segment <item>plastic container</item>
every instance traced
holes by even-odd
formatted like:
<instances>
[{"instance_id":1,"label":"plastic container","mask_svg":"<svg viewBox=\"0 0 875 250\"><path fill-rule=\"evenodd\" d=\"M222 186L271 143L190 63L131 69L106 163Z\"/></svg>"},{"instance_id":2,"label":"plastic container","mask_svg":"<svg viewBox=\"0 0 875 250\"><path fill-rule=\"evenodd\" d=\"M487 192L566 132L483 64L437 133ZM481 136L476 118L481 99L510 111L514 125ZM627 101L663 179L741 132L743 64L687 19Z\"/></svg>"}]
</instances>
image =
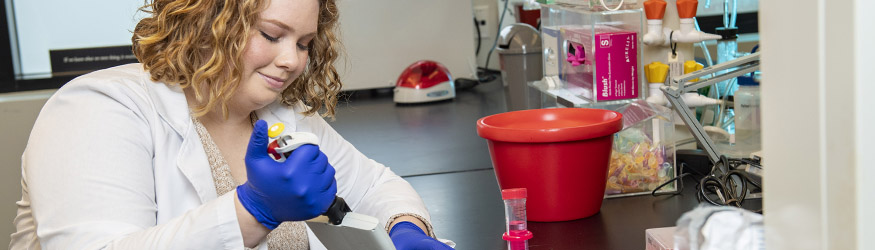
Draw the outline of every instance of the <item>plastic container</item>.
<instances>
[{"instance_id":1,"label":"plastic container","mask_svg":"<svg viewBox=\"0 0 875 250\"><path fill-rule=\"evenodd\" d=\"M562 4L574 5L579 6L588 10L595 11L622 10L620 9L631 9L640 7L639 0L556 0L555 2Z\"/></svg>"},{"instance_id":2,"label":"plastic container","mask_svg":"<svg viewBox=\"0 0 875 250\"><path fill-rule=\"evenodd\" d=\"M545 67L545 76L558 75L567 89L581 98L591 102L609 102L642 98L645 91L641 90L644 83L641 79L641 50L639 46L639 36L642 32L644 16L640 8L614 11L594 11L582 6L557 4L555 5L542 5L541 15L542 27L546 58Z\"/></svg>"},{"instance_id":3,"label":"plastic container","mask_svg":"<svg viewBox=\"0 0 875 250\"><path fill-rule=\"evenodd\" d=\"M734 148L739 151L743 151L740 153L743 157L761 149L761 131L760 100L759 83L755 81L752 77L742 76L737 78L739 87L734 96L735 124L735 143Z\"/></svg>"},{"instance_id":4,"label":"plastic container","mask_svg":"<svg viewBox=\"0 0 875 250\"><path fill-rule=\"evenodd\" d=\"M517 2L513 3L515 12L516 22L519 23L524 23L532 26L537 28L540 17L540 6L537 2L531 1L526 1L524 2Z\"/></svg>"},{"instance_id":5,"label":"plastic container","mask_svg":"<svg viewBox=\"0 0 875 250\"><path fill-rule=\"evenodd\" d=\"M559 41L559 31L558 27L553 27L541 26L541 35L543 51L542 53L543 63L543 75L546 77L555 76L559 75L560 56L559 56L561 44Z\"/></svg>"},{"instance_id":6,"label":"plastic container","mask_svg":"<svg viewBox=\"0 0 875 250\"><path fill-rule=\"evenodd\" d=\"M528 189L527 218L532 221L563 221L583 218L596 214L599 210L604 197L607 173L614 133L622 129L622 114L608 110L577 108L559 108L555 109L541 109L507 112L481 118L477 122L477 134L487 140L490 154L500 189L523 188Z\"/></svg>"},{"instance_id":7,"label":"plastic container","mask_svg":"<svg viewBox=\"0 0 875 250\"><path fill-rule=\"evenodd\" d=\"M502 238L508 242L508 250L528 250L527 240L532 238L533 234L527 229L526 204L527 190L524 188L515 188L511 189L506 189L502 190L502 198L505 204L506 232L504 233Z\"/></svg>"}]
</instances>

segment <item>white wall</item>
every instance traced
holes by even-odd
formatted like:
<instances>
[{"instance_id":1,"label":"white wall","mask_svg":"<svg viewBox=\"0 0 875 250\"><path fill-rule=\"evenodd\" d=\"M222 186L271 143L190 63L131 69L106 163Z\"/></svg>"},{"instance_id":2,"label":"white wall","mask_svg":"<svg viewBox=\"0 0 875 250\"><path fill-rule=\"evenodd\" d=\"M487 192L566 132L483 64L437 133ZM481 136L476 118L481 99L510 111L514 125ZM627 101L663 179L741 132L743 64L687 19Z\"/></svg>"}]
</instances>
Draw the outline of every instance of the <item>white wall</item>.
<instances>
[{"instance_id":1,"label":"white wall","mask_svg":"<svg viewBox=\"0 0 875 250\"><path fill-rule=\"evenodd\" d=\"M20 200L21 195L20 176L20 158L22 154L32 127L39 112L48 98L56 90L44 90L42 91L23 92L10 94L0 94L0 143L0 180L0 248L8 247L10 239L10 234L14 232L13 220L17 210L16 201Z\"/></svg>"},{"instance_id":2,"label":"white wall","mask_svg":"<svg viewBox=\"0 0 875 250\"><path fill-rule=\"evenodd\" d=\"M875 204L871 196L875 190L868 177L874 172L864 158L874 152L871 143L874 139L871 131L867 131L875 117L872 98L864 95L872 92L870 72L875 68L869 60L875 57L871 46L873 17L858 5L864 0L770 0L760 2L760 24L763 82L762 87L764 167L764 208L767 249L872 249L873 215Z\"/></svg>"},{"instance_id":3,"label":"white wall","mask_svg":"<svg viewBox=\"0 0 875 250\"><path fill-rule=\"evenodd\" d=\"M472 7L471 0L432 1L428 0L384 1L355 1L345 0L337 2L341 13L341 36L347 51L346 64L338 64L341 76L345 83L344 90L392 87L400 73L413 62L426 59L440 62L446 66L455 77L474 78L478 64L474 56ZM13 30L17 31L19 49L15 51L21 62L20 73L27 79L50 77L51 70L49 50L110 46L130 45L131 30L144 14L136 11L143 4L143 0L102 0L80 1L52 0L5 0L14 8L15 20Z\"/></svg>"},{"instance_id":4,"label":"white wall","mask_svg":"<svg viewBox=\"0 0 875 250\"><path fill-rule=\"evenodd\" d=\"M344 0L338 3L342 41L347 50L345 60L349 64L337 63L346 90L394 87L398 77L406 67L419 60L433 60L445 65L455 78L474 78L477 66L474 56L474 31L471 0L449 0L443 1L421 0L391 1L366 1Z\"/></svg>"},{"instance_id":5,"label":"white wall","mask_svg":"<svg viewBox=\"0 0 875 250\"><path fill-rule=\"evenodd\" d=\"M472 7L482 6L486 6L488 10L488 18L487 23L490 27L486 30L482 30L480 34L484 37L480 41L480 51L476 58L478 67L484 67L495 70L499 70L498 55L497 51L493 51L491 55L489 65L486 65L486 61L488 53L497 36L498 28L498 22L500 13L498 7L498 1L494 0L472 0ZM475 45L478 40L475 34L474 39ZM508 20L510 17L506 17Z\"/></svg>"},{"instance_id":6,"label":"white wall","mask_svg":"<svg viewBox=\"0 0 875 250\"><path fill-rule=\"evenodd\" d=\"M875 153L875 133L873 129L875 122L875 112L871 111L875 104L875 99L871 96L875 91L875 85L873 81L872 70L875 70L875 46L875 15L871 15L871 10L875 9L875 1L867 0L853 0L854 35L853 39L856 56L852 62L856 65L856 69L853 73L853 81L857 84L854 91L855 107L855 133L857 137L855 144L858 153L854 157L854 164L857 168L855 180L857 192L857 203L856 210L858 214L857 219L857 249L875 249L875 242L871 238L875 233L875 192L875 183L871 177L875 175L875 165L869 157Z\"/></svg>"}]
</instances>

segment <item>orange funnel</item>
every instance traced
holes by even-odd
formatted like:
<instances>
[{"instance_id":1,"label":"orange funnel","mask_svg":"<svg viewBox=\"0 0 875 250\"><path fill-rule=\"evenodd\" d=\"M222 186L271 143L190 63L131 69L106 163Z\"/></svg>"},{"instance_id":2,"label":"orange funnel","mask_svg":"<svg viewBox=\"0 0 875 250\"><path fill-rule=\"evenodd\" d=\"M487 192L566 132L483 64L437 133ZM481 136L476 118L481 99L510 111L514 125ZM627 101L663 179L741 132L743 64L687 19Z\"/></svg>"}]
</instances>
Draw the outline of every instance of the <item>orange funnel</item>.
<instances>
[{"instance_id":1,"label":"orange funnel","mask_svg":"<svg viewBox=\"0 0 875 250\"><path fill-rule=\"evenodd\" d=\"M663 0L648 0L643 3L645 11L646 16L648 20L658 19L659 20L663 19L667 3Z\"/></svg>"},{"instance_id":2,"label":"orange funnel","mask_svg":"<svg viewBox=\"0 0 875 250\"><path fill-rule=\"evenodd\" d=\"M698 2L697 0L678 0L677 3L678 14L679 18L683 19L686 18L694 18L696 15L697 10Z\"/></svg>"}]
</instances>

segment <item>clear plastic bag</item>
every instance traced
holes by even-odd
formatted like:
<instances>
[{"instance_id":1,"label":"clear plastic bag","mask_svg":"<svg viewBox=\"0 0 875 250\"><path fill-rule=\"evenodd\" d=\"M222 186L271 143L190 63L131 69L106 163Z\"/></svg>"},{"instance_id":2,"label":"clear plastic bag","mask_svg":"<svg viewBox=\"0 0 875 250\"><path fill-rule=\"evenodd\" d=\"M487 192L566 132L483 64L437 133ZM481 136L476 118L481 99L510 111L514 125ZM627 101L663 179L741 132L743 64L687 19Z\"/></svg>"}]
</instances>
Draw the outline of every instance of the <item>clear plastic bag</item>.
<instances>
[{"instance_id":1,"label":"clear plastic bag","mask_svg":"<svg viewBox=\"0 0 875 250\"><path fill-rule=\"evenodd\" d=\"M648 194L660 185L675 177L675 151L673 138L674 128L671 110L661 106L653 106L642 100L620 106L614 110L623 114L624 129L614 135L613 148L606 187L606 196L610 197L643 194ZM675 190L674 183L659 190L663 192L670 192Z\"/></svg>"}]
</instances>

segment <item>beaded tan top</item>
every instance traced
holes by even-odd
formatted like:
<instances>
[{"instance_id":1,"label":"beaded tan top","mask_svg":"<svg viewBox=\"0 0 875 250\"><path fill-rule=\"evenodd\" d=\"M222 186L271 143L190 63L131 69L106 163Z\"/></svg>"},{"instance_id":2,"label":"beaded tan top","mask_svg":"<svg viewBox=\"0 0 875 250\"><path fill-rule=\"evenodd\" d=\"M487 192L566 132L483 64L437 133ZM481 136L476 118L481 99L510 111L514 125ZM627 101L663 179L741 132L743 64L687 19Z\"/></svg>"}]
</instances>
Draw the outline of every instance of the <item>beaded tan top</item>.
<instances>
[{"instance_id":1,"label":"beaded tan top","mask_svg":"<svg viewBox=\"0 0 875 250\"><path fill-rule=\"evenodd\" d=\"M193 122L200 137L202 144L207 155L217 193L220 196L235 189L240 183L235 183L231 175L230 168L207 130L197 118L192 118ZM283 222L275 229L268 234L268 249L272 250L277 249L309 249L309 245L307 231L304 222Z\"/></svg>"}]
</instances>

